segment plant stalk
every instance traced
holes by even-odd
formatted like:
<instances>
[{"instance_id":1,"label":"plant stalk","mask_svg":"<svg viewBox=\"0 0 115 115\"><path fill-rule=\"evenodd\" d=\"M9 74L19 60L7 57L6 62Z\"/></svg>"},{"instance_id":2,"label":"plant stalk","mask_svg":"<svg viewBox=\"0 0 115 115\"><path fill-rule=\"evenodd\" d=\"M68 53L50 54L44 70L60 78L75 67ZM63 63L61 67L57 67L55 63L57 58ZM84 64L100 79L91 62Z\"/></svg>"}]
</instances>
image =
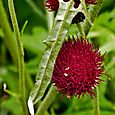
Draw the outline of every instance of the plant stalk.
<instances>
[{"instance_id":1,"label":"plant stalk","mask_svg":"<svg viewBox=\"0 0 115 115\"><path fill-rule=\"evenodd\" d=\"M12 31L12 30L8 21L8 20L5 10L3 6L2 0L0 0L0 23L3 33L3 37L2 37L6 47L7 47L9 52L10 52L12 59L16 67L18 68L18 55L17 51L18 53L17 43ZM27 82L27 84L31 89L33 85L31 78L31 77L28 72L27 67L26 69L26 77L27 81L28 81L30 82Z\"/></svg>"},{"instance_id":2,"label":"plant stalk","mask_svg":"<svg viewBox=\"0 0 115 115\"><path fill-rule=\"evenodd\" d=\"M95 89L96 97L94 97L93 102L94 114L95 115L100 115L100 111L99 100L99 94L98 87Z\"/></svg>"},{"instance_id":3,"label":"plant stalk","mask_svg":"<svg viewBox=\"0 0 115 115\"><path fill-rule=\"evenodd\" d=\"M57 93L56 92L56 87L52 85L49 91L44 100L43 100L38 108L38 109L35 115L44 115L44 113L48 108L51 104L55 98Z\"/></svg>"},{"instance_id":4,"label":"plant stalk","mask_svg":"<svg viewBox=\"0 0 115 115\"><path fill-rule=\"evenodd\" d=\"M49 33L50 32L52 28L54 19L54 12L45 11L47 12L47 17L48 29Z\"/></svg>"},{"instance_id":5,"label":"plant stalk","mask_svg":"<svg viewBox=\"0 0 115 115\"><path fill-rule=\"evenodd\" d=\"M90 16L91 16L91 22L93 23L101 8L103 3L103 0L97 0L97 4L95 5L91 5L88 11ZM88 34L91 27L92 25L88 22L90 21L86 19L88 18L86 18L83 25L83 28L86 35L87 37L87 33Z\"/></svg>"},{"instance_id":6,"label":"plant stalk","mask_svg":"<svg viewBox=\"0 0 115 115\"><path fill-rule=\"evenodd\" d=\"M25 77L24 62L24 54L22 41L20 35L18 24L16 16L14 7L13 0L8 0L8 4L11 18L12 23L15 35L18 49L18 65L19 77L19 81L20 95L20 99L22 107L23 113L24 115L28 115L26 103L26 99L24 98L26 98L25 93Z\"/></svg>"},{"instance_id":7,"label":"plant stalk","mask_svg":"<svg viewBox=\"0 0 115 115\"><path fill-rule=\"evenodd\" d=\"M80 23L77 23L77 27L79 31L78 36L79 38L79 36L83 38L85 37L85 33L83 29L83 25L80 21Z\"/></svg>"},{"instance_id":8,"label":"plant stalk","mask_svg":"<svg viewBox=\"0 0 115 115\"><path fill-rule=\"evenodd\" d=\"M81 2L82 8L85 16L90 25L92 26L93 23L92 22L90 14L88 13L86 5L85 0L80 0Z\"/></svg>"},{"instance_id":9,"label":"plant stalk","mask_svg":"<svg viewBox=\"0 0 115 115\"><path fill-rule=\"evenodd\" d=\"M89 12L89 14L91 17L91 22L93 23L100 10L102 6L103 0L97 0L97 4L95 5L91 5L88 12ZM95 91L96 92L96 96L93 101L94 113L94 115L100 115L100 111L99 102L99 92L97 87ZM83 25L83 29L85 33L86 37L89 32L92 25L90 24L89 20L86 19L88 18L86 18Z\"/></svg>"},{"instance_id":10,"label":"plant stalk","mask_svg":"<svg viewBox=\"0 0 115 115\"><path fill-rule=\"evenodd\" d=\"M74 9L70 11L70 10L73 6L73 0L69 1L66 6L66 3L62 2L60 4L60 8L56 17L54 23L52 30L48 36L48 37L44 42L47 46L46 50L45 51L43 57L42 55L42 59L39 65L38 72L36 76L36 82L31 92L30 91L30 96L34 104L41 99L45 92L45 91L51 80L53 69L55 61L56 58L60 48L61 48L61 46L66 36L67 32L72 20L72 16L73 18L79 10Z\"/></svg>"}]
</instances>

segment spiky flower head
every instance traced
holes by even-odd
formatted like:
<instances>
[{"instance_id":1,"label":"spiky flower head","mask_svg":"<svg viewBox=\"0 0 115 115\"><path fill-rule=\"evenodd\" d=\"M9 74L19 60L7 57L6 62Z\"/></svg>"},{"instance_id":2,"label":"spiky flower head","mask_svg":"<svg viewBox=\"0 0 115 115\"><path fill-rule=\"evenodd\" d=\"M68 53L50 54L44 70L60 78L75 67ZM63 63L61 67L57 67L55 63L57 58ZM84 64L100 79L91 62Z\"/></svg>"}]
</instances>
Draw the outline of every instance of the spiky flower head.
<instances>
[{"instance_id":1,"label":"spiky flower head","mask_svg":"<svg viewBox=\"0 0 115 115\"><path fill-rule=\"evenodd\" d=\"M61 92L63 95L67 95L67 97L77 96L79 99L81 95L84 96L84 94L88 93L91 97L95 96L94 90L101 80L100 76L103 72L102 65L103 59L104 61L104 56L101 56L100 52L98 49L94 49L94 48L93 44L89 43L90 42L86 39L75 39L73 43L69 37L68 41L69 42L65 41L64 42L61 49L60 50L55 63L54 68L52 79L53 84L54 83L60 93Z\"/></svg>"}]
</instances>

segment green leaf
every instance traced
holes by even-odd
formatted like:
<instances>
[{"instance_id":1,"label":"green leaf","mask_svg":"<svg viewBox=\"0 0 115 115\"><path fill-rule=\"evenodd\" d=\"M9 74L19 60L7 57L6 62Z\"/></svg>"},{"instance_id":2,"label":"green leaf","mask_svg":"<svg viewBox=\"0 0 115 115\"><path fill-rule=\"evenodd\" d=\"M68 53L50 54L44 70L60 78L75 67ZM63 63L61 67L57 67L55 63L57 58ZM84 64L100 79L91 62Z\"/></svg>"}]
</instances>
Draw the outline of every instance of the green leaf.
<instances>
[{"instance_id":1,"label":"green leaf","mask_svg":"<svg viewBox=\"0 0 115 115\"><path fill-rule=\"evenodd\" d=\"M52 75L52 73L56 57L63 42L65 38L68 31L68 29L71 23L72 19L75 15L77 12L81 11L80 8L76 9L73 8L73 1L71 1L67 3L63 2L60 2L60 8L56 17L55 20L53 27L53 28L46 41L45 40L45 45L46 43L47 47L45 51L39 66L38 72L36 78L36 82L30 94L30 96L31 100L35 103L34 104L39 100L41 99L46 89L50 82Z\"/></svg>"},{"instance_id":2,"label":"green leaf","mask_svg":"<svg viewBox=\"0 0 115 115\"><path fill-rule=\"evenodd\" d=\"M28 19L27 22L26 20L22 28L21 32L21 36L23 36L24 31L28 23Z\"/></svg>"}]
</instances>

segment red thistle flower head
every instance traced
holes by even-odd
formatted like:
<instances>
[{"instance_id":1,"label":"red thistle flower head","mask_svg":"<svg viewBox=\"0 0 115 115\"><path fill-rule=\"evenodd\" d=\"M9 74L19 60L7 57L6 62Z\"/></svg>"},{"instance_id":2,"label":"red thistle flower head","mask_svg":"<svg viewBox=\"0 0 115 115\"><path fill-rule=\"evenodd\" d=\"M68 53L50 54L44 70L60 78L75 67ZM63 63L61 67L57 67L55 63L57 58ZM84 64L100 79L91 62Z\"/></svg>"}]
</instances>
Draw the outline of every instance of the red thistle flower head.
<instances>
[{"instance_id":1,"label":"red thistle flower head","mask_svg":"<svg viewBox=\"0 0 115 115\"><path fill-rule=\"evenodd\" d=\"M50 11L53 11L58 10L59 6L59 1L57 0L46 0L45 5Z\"/></svg>"},{"instance_id":2,"label":"red thistle flower head","mask_svg":"<svg viewBox=\"0 0 115 115\"><path fill-rule=\"evenodd\" d=\"M95 96L94 89L99 83L100 83L101 79L99 76L103 73L102 64L103 59L104 61L104 56L101 56L100 52L98 49L94 49L94 46L90 43L89 43L87 39L83 39L83 37L81 40L77 38L73 43L70 39L70 37L67 43L65 40L64 42L61 49L60 50L55 63L54 68L52 79L53 84L54 83L58 90L60 92L64 95L67 95L67 97L76 96L80 97L81 95L84 96L84 94L88 93L91 97Z\"/></svg>"}]
</instances>

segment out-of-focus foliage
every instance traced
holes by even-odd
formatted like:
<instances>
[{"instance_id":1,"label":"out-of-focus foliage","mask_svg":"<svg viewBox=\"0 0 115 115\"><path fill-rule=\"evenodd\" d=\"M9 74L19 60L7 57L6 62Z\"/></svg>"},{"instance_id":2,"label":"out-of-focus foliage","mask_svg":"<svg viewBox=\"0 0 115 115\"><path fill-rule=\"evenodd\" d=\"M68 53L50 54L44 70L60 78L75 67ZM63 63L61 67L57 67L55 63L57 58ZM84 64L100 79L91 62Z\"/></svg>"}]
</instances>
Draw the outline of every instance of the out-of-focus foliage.
<instances>
[{"instance_id":1,"label":"out-of-focus foliage","mask_svg":"<svg viewBox=\"0 0 115 115\"><path fill-rule=\"evenodd\" d=\"M104 4L101 11L99 15L96 19L94 24L89 34L88 33L88 37L95 45L95 47L100 47L100 51L105 52L105 63L104 61L105 70L108 75L109 76L103 75L102 74L102 78L106 82L102 82L99 87L100 95L100 99L101 115L109 115L107 114L114 115L115 113L115 98L114 100L115 94L115 7L115 1L113 0L104 0ZM27 98L31 88L32 88L32 83L34 83L35 75L37 72L38 65L42 55L45 48L45 46L42 41L46 38L48 33L47 24L47 15L45 9L44 10L43 0L33 0L33 1L39 10L39 11L42 15L40 16L38 12L34 11L36 10L26 1L32 1L30 0L15 0L15 4L16 12L19 23L20 30L21 30L26 20L28 20L28 23L22 38L23 39L25 54L25 64L28 74L27 72L26 79L26 86ZM16 93L18 97L19 84L18 86L18 75L17 70L12 61L11 57L3 40L4 35L3 35L1 27L0 29L0 115L21 115L20 111L21 107L20 102L17 100L15 96L9 95L4 93L3 90L3 83L7 83L7 89L11 91L11 93L15 94ZM71 99L71 101L66 98L62 99L60 95L58 95L48 110L49 114L50 115L85 115L88 113L89 115L93 115L92 103L91 99L87 94L84 98L78 99L75 97ZM76 35L77 29L76 25L71 25L71 27L69 30L68 35ZM3 0L6 11L8 16L9 16L7 4L7 0ZM111 80L108 79L111 78Z\"/></svg>"}]
</instances>

